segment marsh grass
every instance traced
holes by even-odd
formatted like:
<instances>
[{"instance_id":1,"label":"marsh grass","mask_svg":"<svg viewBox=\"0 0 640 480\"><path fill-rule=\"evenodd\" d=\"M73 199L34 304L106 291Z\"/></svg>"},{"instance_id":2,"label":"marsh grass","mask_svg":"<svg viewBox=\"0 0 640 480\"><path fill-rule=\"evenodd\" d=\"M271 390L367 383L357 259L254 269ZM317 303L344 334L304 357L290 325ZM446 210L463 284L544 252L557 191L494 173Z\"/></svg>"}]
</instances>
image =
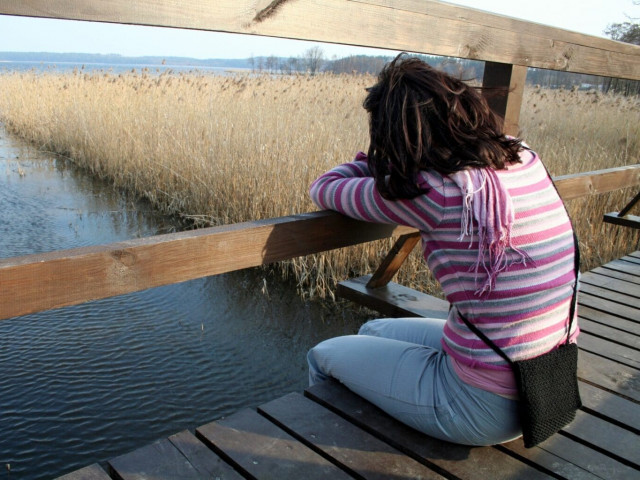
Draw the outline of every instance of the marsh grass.
<instances>
[{"instance_id":1,"label":"marsh grass","mask_svg":"<svg viewBox=\"0 0 640 480\"><path fill-rule=\"evenodd\" d=\"M366 76L213 76L196 73L153 75L146 71L118 75L77 71L72 74L10 73L0 75L0 119L7 129L44 149L70 157L80 166L152 201L163 212L187 217L199 225L218 225L280 216L315 210L306 193L309 183L328 168L351 159L357 151L367 149L367 119L361 106L365 90L375 80ZM543 156L553 176L637 163L640 153L640 104L639 100L595 93L531 89L526 92L521 124L523 138ZM280 264L278 269L284 277L294 279L304 296L332 297L336 281L373 271L393 244L391 239L353 247L304 257ZM638 231L601 224L602 213L622 208L633 192L624 191L567 202L580 237L583 251L583 269L588 269L639 248ZM440 291L416 249L398 274L398 282L433 294Z\"/></svg>"}]
</instances>

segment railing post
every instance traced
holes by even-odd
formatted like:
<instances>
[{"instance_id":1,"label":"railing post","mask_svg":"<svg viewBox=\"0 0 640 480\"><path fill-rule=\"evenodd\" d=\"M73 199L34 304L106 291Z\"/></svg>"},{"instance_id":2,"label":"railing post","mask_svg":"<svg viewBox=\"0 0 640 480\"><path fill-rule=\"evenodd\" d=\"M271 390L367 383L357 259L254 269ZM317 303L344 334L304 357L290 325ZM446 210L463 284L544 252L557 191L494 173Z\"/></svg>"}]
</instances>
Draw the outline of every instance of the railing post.
<instances>
[{"instance_id":1,"label":"railing post","mask_svg":"<svg viewBox=\"0 0 640 480\"><path fill-rule=\"evenodd\" d=\"M491 62L486 62L483 80L483 87L487 87L485 94L491 109L504 119L504 130L507 134L516 136L519 132L519 119L526 76L527 68L523 66ZM419 233L402 235L367 284L367 288L378 288L386 285L397 272L420 238Z\"/></svg>"},{"instance_id":2,"label":"railing post","mask_svg":"<svg viewBox=\"0 0 640 480\"><path fill-rule=\"evenodd\" d=\"M491 109L504 119L504 132L510 135L517 136L519 133L519 119L527 71L527 66L514 65L494 62L486 62L484 72L483 81L484 93Z\"/></svg>"}]
</instances>

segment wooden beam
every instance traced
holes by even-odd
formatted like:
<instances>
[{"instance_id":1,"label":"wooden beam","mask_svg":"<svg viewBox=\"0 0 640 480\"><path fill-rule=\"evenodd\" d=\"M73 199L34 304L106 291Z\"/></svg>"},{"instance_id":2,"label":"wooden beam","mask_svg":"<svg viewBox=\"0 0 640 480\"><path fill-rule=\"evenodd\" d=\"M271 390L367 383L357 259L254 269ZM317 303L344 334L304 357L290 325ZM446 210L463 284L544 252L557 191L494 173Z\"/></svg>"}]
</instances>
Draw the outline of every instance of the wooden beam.
<instances>
[{"instance_id":1,"label":"wooden beam","mask_svg":"<svg viewBox=\"0 0 640 480\"><path fill-rule=\"evenodd\" d=\"M86 247L0 260L0 320L38 311L70 305L165 285L271 263L313 253L347 246L414 231L410 228L354 221L334 212L326 211L143 238L101 246Z\"/></svg>"},{"instance_id":2,"label":"wooden beam","mask_svg":"<svg viewBox=\"0 0 640 480\"><path fill-rule=\"evenodd\" d=\"M493 62L487 62L485 66L483 80L484 94L491 109L502 118L504 122L503 130L507 135L518 136L520 132L519 121L522 102L527 72L527 67Z\"/></svg>"},{"instance_id":3,"label":"wooden beam","mask_svg":"<svg viewBox=\"0 0 640 480\"><path fill-rule=\"evenodd\" d=\"M396 318L405 317L446 318L449 308L449 303L445 300L426 294L392 282L378 288L369 288L368 283L370 275L348 279L338 283L336 295L372 309L387 317L392 317Z\"/></svg>"},{"instance_id":4,"label":"wooden beam","mask_svg":"<svg viewBox=\"0 0 640 480\"><path fill-rule=\"evenodd\" d=\"M178 2L171 0L114 0L97 2L90 0L67 0L63 1L37 0L22 1L0 0L0 14L94 21L183 28L282 37L442 55L533 67L640 80L640 47L545 26L431 0L219 0L215 1L189 0Z\"/></svg>"},{"instance_id":5,"label":"wooden beam","mask_svg":"<svg viewBox=\"0 0 640 480\"><path fill-rule=\"evenodd\" d=\"M623 226L631 228L640 229L640 216L630 215L620 216L618 212L610 212L603 215L603 221L607 223Z\"/></svg>"},{"instance_id":6,"label":"wooden beam","mask_svg":"<svg viewBox=\"0 0 640 480\"><path fill-rule=\"evenodd\" d=\"M58 251L0 260L0 320L39 311L71 305L160 286L271 263L318 252L354 245L392 236L414 233L416 229L355 221L333 212L325 211L150 237L111 244ZM554 181L564 200L640 184L640 164L595 172L560 177Z\"/></svg>"},{"instance_id":7,"label":"wooden beam","mask_svg":"<svg viewBox=\"0 0 640 480\"><path fill-rule=\"evenodd\" d=\"M366 286L368 288L378 288L388 284L399 269L420 239L420 232L415 232L400 236L390 251L376 271L369 280Z\"/></svg>"},{"instance_id":8,"label":"wooden beam","mask_svg":"<svg viewBox=\"0 0 640 480\"><path fill-rule=\"evenodd\" d=\"M565 201L585 196L613 191L619 189L640 185L640 164L626 166L608 169L604 170L559 176L554 178L554 182L564 202Z\"/></svg>"}]
</instances>

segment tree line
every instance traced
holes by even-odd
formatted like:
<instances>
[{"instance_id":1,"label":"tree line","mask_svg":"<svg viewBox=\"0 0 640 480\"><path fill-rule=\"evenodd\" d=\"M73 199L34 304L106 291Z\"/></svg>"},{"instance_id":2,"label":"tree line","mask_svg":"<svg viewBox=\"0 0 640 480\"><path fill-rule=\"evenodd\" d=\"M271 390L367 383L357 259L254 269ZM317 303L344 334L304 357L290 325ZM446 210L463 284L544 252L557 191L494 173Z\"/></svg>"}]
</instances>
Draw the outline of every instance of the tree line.
<instances>
[{"instance_id":1,"label":"tree line","mask_svg":"<svg viewBox=\"0 0 640 480\"><path fill-rule=\"evenodd\" d=\"M327 59L321 47L313 46L299 56L284 58L273 55L265 57L249 57L248 62L252 71L286 75L297 74L307 74L314 75L322 73L347 74L377 74L392 57L382 56L354 55L342 58ZM527 74L527 84L553 89L560 88L595 89L606 93L613 91L627 95L640 95L640 81L597 76L534 68L529 68ZM479 61L424 55L417 55L435 68L444 70L465 80L481 82L484 70L484 63ZM640 25L637 18L628 17L630 21L610 24L604 32L611 39L640 46ZM640 5L640 0L633 0L634 5Z\"/></svg>"},{"instance_id":2,"label":"tree line","mask_svg":"<svg viewBox=\"0 0 640 480\"><path fill-rule=\"evenodd\" d=\"M248 59L249 68L255 73L284 74L309 74L313 75L323 73L346 74L376 74L394 57L388 56L351 55L346 57L328 59L320 46L314 46L307 50L297 57L253 56ZM482 62L471 60L425 55L416 55L433 66L468 79L476 78L478 69L482 69Z\"/></svg>"}]
</instances>

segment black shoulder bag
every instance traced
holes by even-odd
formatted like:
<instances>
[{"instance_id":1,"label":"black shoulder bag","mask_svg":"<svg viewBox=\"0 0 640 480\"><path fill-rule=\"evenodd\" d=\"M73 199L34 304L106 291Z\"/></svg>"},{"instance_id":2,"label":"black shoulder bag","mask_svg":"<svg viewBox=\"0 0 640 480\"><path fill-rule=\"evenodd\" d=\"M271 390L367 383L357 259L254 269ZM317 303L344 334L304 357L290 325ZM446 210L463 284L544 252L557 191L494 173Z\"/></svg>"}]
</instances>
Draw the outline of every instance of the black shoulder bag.
<instances>
[{"instance_id":1,"label":"black shoulder bag","mask_svg":"<svg viewBox=\"0 0 640 480\"><path fill-rule=\"evenodd\" d=\"M510 364L514 372L520 399L519 404L519 412L525 448L530 448L545 440L573 421L577 410L582 406L578 388L577 371L578 348L575 343L568 343L576 307L579 269L579 254L577 238L574 233L575 251L575 266L576 278L570 310L567 340L557 348L535 358L514 362L483 333L458 312L459 316L469 328L473 332L506 361Z\"/></svg>"}]
</instances>

